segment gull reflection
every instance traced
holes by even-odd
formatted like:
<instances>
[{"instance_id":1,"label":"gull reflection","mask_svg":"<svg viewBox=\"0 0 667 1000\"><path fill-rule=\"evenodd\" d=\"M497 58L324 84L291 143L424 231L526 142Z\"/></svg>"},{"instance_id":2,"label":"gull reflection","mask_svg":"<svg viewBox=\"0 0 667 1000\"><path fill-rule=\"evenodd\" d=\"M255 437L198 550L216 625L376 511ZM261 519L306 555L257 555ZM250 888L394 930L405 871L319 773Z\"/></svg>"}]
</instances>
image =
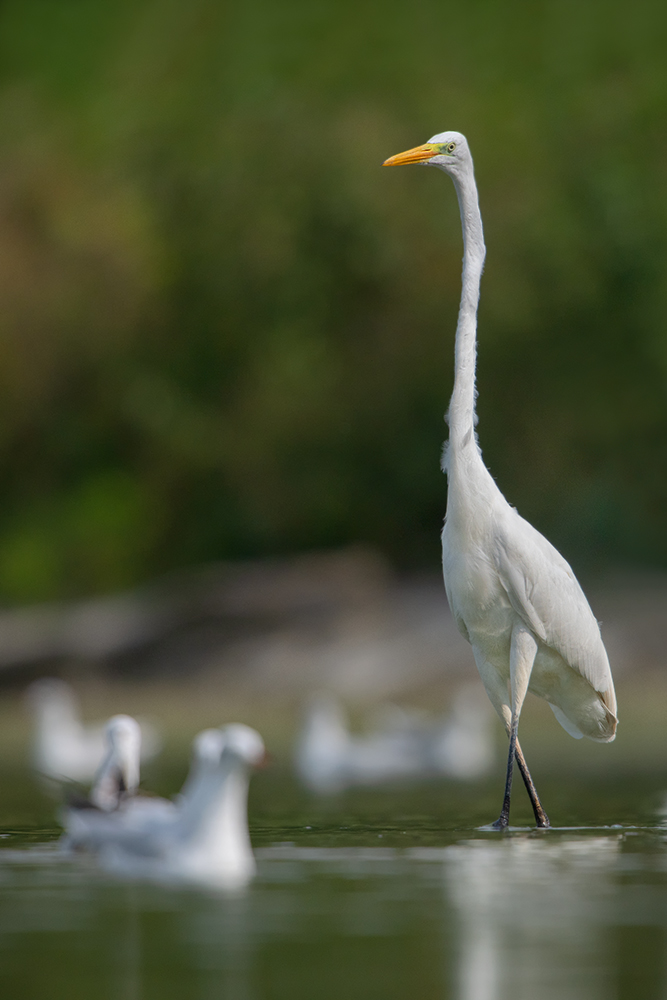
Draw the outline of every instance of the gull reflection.
<instances>
[{"instance_id":1,"label":"gull reflection","mask_svg":"<svg viewBox=\"0 0 667 1000\"><path fill-rule=\"evenodd\" d=\"M614 893L613 874L620 843L618 837L580 837L565 840L550 837L514 836L500 842L472 841L446 849L446 883L456 917L457 935L457 1000L536 1000L601 1000L611 995L604 931Z\"/></svg>"}]
</instances>

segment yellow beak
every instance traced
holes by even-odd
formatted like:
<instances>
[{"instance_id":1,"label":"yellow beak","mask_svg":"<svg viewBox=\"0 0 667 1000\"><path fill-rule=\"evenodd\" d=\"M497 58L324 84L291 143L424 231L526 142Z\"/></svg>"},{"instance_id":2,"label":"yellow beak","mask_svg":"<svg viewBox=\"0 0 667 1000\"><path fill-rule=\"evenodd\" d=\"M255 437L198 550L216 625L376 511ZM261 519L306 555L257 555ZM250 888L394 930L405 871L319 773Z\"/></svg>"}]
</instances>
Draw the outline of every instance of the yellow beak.
<instances>
[{"instance_id":1,"label":"yellow beak","mask_svg":"<svg viewBox=\"0 0 667 1000\"><path fill-rule=\"evenodd\" d=\"M382 165L387 166L402 165L423 162L429 160L439 152L438 148L435 144L427 143L401 153L395 155L387 159Z\"/></svg>"}]
</instances>

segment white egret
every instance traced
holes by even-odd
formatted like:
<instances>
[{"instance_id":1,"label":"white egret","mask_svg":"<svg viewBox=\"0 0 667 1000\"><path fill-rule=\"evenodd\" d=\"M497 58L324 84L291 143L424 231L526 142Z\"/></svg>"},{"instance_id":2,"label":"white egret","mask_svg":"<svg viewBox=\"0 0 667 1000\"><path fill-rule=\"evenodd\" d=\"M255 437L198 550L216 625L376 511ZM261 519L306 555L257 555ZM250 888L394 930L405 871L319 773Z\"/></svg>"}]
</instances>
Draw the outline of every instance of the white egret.
<instances>
[{"instance_id":1,"label":"white egret","mask_svg":"<svg viewBox=\"0 0 667 1000\"><path fill-rule=\"evenodd\" d=\"M547 700L561 726L576 739L585 736L604 743L614 739L617 725L615 692L609 664L596 619L568 563L549 542L508 504L483 462L475 431L475 398L476 332L480 282L486 253L472 159L466 138L458 132L449 131L433 136L427 143L387 159L384 165L419 164L437 166L452 178L459 201L464 243L462 289L455 344L455 381L448 414L449 440L442 464L448 480L447 509L442 538L444 580L449 604L461 633L470 643L484 686L509 735L509 750L503 807L494 827L502 829L508 826L513 765L515 757L530 797L538 827L547 827L550 822L540 803L517 738L519 718L527 690Z\"/></svg>"}]
</instances>

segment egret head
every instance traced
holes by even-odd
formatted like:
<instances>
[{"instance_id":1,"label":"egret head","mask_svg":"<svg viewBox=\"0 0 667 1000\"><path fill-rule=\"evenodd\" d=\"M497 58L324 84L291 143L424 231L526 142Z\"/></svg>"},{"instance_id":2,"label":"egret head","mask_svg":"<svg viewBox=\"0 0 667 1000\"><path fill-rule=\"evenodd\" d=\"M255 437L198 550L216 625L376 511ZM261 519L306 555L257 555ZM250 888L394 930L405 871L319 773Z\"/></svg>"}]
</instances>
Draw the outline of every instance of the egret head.
<instances>
[{"instance_id":1,"label":"egret head","mask_svg":"<svg viewBox=\"0 0 667 1000\"><path fill-rule=\"evenodd\" d=\"M389 166L410 164L414 163L435 166L454 177L471 168L472 161L466 138L461 133L454 131L447 131L435 135L425 144L395 155L386 160L383 165Z\"/></svg>"}]
</instances>

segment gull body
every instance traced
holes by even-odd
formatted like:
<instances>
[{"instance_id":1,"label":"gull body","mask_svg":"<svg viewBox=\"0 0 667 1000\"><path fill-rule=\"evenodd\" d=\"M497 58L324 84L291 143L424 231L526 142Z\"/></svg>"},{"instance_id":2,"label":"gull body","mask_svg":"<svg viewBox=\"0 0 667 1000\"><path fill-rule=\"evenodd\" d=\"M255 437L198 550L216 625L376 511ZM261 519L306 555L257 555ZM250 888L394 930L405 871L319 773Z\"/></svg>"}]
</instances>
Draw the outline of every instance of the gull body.
<instances>
[{"instance_id":1,"label":"gull body","mask_svg":"<svg viewBox=\"0 0 667 1000\"><path fill-rule=\"evenodd\" d=\"M423 726L414 726L405 714L396 709L390 723L363 735L353 735L350 731L347 717L339 700L332 695L322 693L312 700L307 710L303 730L295 751L295 765L302 782L313 791L322 794L335 793L354 785L371 785L423 776L426 766Z\"/></svg>"},{"instance_id":2,"label":"gull body","mask_svg":"<svg viewBox=\"0 0 667 1000\"><path fill-rule=\"evenodd\" d=\"M50 779L83 782L92 780L105 752L104 724L85 726L81 721L73 691L67 683L55 678L45 678L32 684L28 690L28 701L34 717L33 762L35 769L42 775Z\"/></svg>"},{"instance_id":3,"label":"gull body","mask_svg":"<svg viewBox=\"0 0 667 1000\"><path fill-rule=\"evenodd\" d=\"M161 799L135 798L111 814L87 810L65 816L65 846L94 852L104 868L133 877L173 881L184 881L231 889L244 886L256 872L247 823L247 798L250 769L261 765L265 756L264 745L258 733L246 726L235 724L220 730L207 730L195 739L193 765L177 803Z\"/></svg>"},{"instance_id":4,"label":"gull body","mask_svg":"<svg viewBox=\"0 0 667 1000\"><path fill-rule=\"evenodd\" d=\"M477 313L485 247L472 159L466 138L453 130L433 136L428 143L386 160L386 165L417 163L439 167L453 179L459 203L464 243L462 290L455 345L455 381L448 414L450 434L442 465L448 480L446 517L442 536L443 570L447 597L459 629L472 646L475 661L488 695L505 726L510 740L505 794L497 828L508 826L513 764L515 757L528 790L538 826L550 825L534 787L517 738L520 713L528 689L546 700L569 735L607 742L614 739L617 725L614 685L599 626L568 563L550 543L509 505L483 462L475 430L475 385Z\"/></svg>"},{"instance_id":5,"label":"gull body","mask_svg":"<svg viewBox=\"0 0 667 1000\"><path fill-rule=\"evenodd\" d=\"M61 817L65 830L62 846L69 849L98 852L117 840L139 834L145 837L162 825L174 823L205 781L206 770L211 770L219 760L224 738L220 729L210 729L198 734L193 743L193 759L184 785L175 801L152 795L136 794L138 775L136 756L132 759L130 740L110 739L111 747L87 799L75 799L69 802ZM117 727L116 718L112 718L106 726L114 732ZM119 790L132 783L132 794L124 794ZM128 769L130 774L136 773L136 782L127 775ZM118 790L115 802L113 796L115 786Z\"/></svg>"},{"instance_id":6,"label":"gull body","mask_svg":"<svg viewBox=\"0 0 667 1000\"><path fill-rule=\"evenodd\" d=\"M489 717L491 710L467 684L455 695L450 713L445 719L432 720L419 712L412 712L389 705L380 707L377 727L362 735L353 735L340 702L332 695L321 694L310 703L295 754L295 767L303 783L313 791L320 793L333 793L354 785L372 785L395 781L407 781L442 776L463 780L475 780L488 773L495 756Z\"/></svg>"},{"instance_id":7,"label":"gull body","mask_svg":"<svg viewBox=\"0 0 667 1000\"><path fill-rule=\"evenodd\" d=\"M435 772L459 780L477 780L489 774L496 760L496 747L492 727L493 713L483 694L477 686L467 684L458 690L453 700L451 712L445 721L434 728L429 744L429 751Z\"/></svg>"}]
</instances>

